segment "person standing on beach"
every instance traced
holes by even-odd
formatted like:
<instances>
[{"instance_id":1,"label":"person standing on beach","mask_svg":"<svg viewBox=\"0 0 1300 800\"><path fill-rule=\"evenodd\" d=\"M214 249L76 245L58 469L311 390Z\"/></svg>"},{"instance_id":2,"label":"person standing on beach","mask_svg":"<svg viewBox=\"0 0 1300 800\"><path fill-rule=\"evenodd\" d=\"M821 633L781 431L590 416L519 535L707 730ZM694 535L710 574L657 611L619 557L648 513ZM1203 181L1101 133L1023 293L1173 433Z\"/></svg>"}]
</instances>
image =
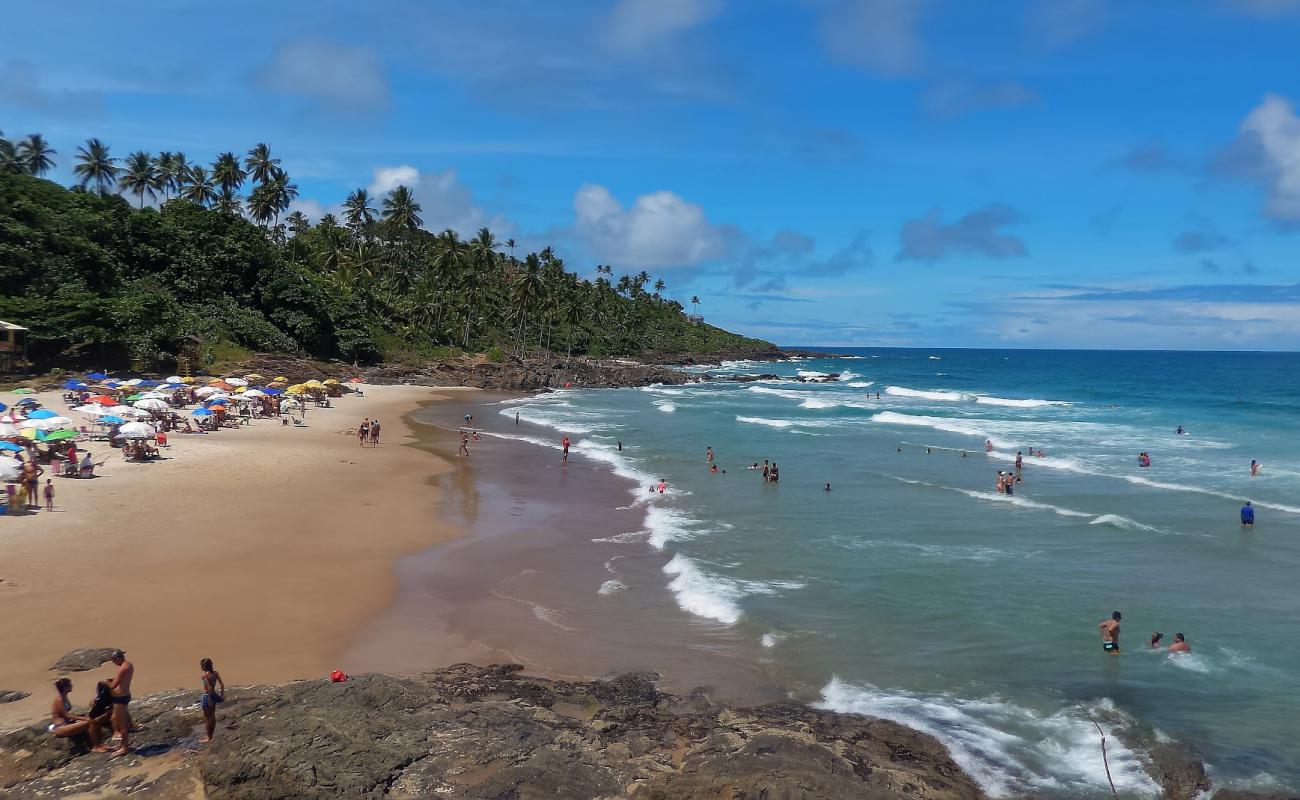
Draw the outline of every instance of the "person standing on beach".
<instances>
[{"instance_id":1,"label":"person standing on beach","mask_svg":"<svg viewBox=\"0 0 1300 800\"><path fill-rule=\"evenodd\" d=\"M1251 501L1247 500L1244 505L1240 510L1240 519L1243 529L1253 529L1253 525L1255 520L1255 514Z\"/></svg>"},{"instance_id":2,"label":"person standing on beach","mask_svg":"<svg viewBox=\"0 0 1300 800\"><path fill-rule=\"evenodd\" d=\"M469 436L463 429L460 434L461 438L461 442L459 450L459 455L467 457L470 455L468 446Z\"/></svg>"},{"instance_id":3,"label":"person standing on beach","mask_svg":"<svg viewBox=\"0 0 1300 800\"><path fill-rule=\"evenodd\" d=\"M520 426L520 417L519 412L516 412L515 417L515 422L516 426Z\"/></svg>"},{"instance_id":4,"label":"person standing on beach","mask_svg":"<svg viewBox=\"0 0 1300 800\"><path fill-rule=\"evenodd\" d=\"M380 440L381 422L376 418L371 424L370 433L371 442L372 446L379 446Z\"/></svg>"},{"instance_id":5,"label":"person standing on beach","mask_svg":"<svg viewBox=\"0 0 1300 800\"><path fill-rule=\"evenodd\" d=\"M1119 642L1121 614L1118 610L1113 612L1110 619L1103 620L1099 625L1102 644L1105 652L1115 656L1120 654Z\"/></svg>"},{"instance_id":6,"label":"person standing on beach","mask_svg":"<svg viewBox=\"0 0 1300 800\"><path fill-rule=\"evenodd\" d=\"M225 684L220 674L216 671L210 658L204 658L200 660L202 688L201 706L205 724L206 736L199 741L206 743L213 741L216 723L215 712L217 704L224 701Z\"/></svg>"},{"instance_id":7,"label":"person standing on beach","mask_svg":"<svg viewBox=\"0 0 1300 800\"><path fill-rule=\"evenodd\" d=\"M131 700L130 690L134 674L134 665L126 660L124 651L118 649L112 653L110 660L117 668L115 675L108 682L112 697L111 719L114 732L120 739L119 749L114 752L114 756L126 755L129 751L129 736L132 724L128 706Z\"/></svg>"},{"instance_id":8,"label":"person standing on beach","mask_svg":"<svg viewBox=\"0 0 1300 800\"><path fill-rule=\"evenodd\" d=\"M44 488L44 495L46 510L49 511L54 511L54 502L55 490L51 479L48 479Z\"/></svg>"},{"instance_id":9,"label":"person standing on beach","mask_svg":"<svg viewBox=\"0 0 1300 800\"><path fill-rule=\"evenodd\" d=\"M365 447L369 435L370 423L369 418L365 418L362 424L358 427L358 435L360 446Z\"/></svg>"},{"instance_id":10,"label":"person standing on beach","mask_svg":"<svg viewBox=\"0 0 1300 800\"><path fill-rule=\"evenodd\" d=\"M562 437L562 463L567 464L569 455L570 445L570 440L567 435Z\"/></svg>"}]
</instances>

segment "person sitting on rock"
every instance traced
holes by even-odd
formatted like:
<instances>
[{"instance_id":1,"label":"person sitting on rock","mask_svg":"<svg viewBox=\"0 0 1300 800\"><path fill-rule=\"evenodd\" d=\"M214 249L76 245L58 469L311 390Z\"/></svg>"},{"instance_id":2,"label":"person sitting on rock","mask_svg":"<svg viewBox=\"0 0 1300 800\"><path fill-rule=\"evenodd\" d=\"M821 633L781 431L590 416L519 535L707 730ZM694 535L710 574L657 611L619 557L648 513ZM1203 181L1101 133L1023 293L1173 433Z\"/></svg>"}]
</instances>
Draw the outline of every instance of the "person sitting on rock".
<instances>
[{"instance_id":1,"label":"person sitting on rock","mask_svg":"<svg viewBox=\"0 0 1300 800\"><path fill-rule=\"evenodd\" d=\"M51 708L51 722L46 729L58 738L70 738L84 734L88 736L93 752L108 752L108 748L102 745L98 722L89 716L72 714L72 705L68 696L73 688L72 681L65 676L54 682L57 694Z\"/></svg>"}]
</instances>

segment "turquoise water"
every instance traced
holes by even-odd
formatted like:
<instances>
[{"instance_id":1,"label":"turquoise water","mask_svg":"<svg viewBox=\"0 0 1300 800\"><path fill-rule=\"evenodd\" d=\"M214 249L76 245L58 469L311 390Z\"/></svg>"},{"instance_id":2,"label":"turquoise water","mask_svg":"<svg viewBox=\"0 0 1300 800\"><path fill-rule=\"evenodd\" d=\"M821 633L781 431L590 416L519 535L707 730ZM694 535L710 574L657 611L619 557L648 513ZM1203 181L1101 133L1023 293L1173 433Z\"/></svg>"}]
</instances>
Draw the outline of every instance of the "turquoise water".
<instances>
[{"instance_id":1,"label":"turquoise water","mask_svg":"<svg viewBox=\"0 0 1300 800\"><path fill-rule=\"evenodd\" d=\"M1220 782L1255 786L1300 785L1300 640L1297 636L1300 591L1300 354L1139 353L882 349L844 351L843 358L725 364L713 374L841 375L836 383L720 382L629 390L559 392L503 406L501 413L571 435L576 455L599 459L632 481L634 502L645 508L644 529L621 545L662 553L662 587L702 626L728 626L751 637L795 692L827 707L893 718L935 734L991 793L1004 795L1109 796L1094 720L1131 717L1196 747ZM1109 765L1122 794L1155 793L1134 752L1110 740ZM1022 483L1013 498L994 493L996 473L1029 448L1046 450L1046 458L1026 458ZM1116 608L1124 614L1121 658L1103 655L1096 626ZM1185 633L1194 653L1180 657L1145 647L1154 630ZM768 458L781 465L780 485L765 484L746 465ZM1255 530L1242 532L1237 509L1247 497L1259 508ZM708 445L727 474L710 474L704 461ZM670 489L663 496L646 489L661 477ZM1140 450L1152 454L1149 469L1136 464ZM1258 478L1248 474L1252 457L1263 464Z\"/></svg>"}]
</instances>

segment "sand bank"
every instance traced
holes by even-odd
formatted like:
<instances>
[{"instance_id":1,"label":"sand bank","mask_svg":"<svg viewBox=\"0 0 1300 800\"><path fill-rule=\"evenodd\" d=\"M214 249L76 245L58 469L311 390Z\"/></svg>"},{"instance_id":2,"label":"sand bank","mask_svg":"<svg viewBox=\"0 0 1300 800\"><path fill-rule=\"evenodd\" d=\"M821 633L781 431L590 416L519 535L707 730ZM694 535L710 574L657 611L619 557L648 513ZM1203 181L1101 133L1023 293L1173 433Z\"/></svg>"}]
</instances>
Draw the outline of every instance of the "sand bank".
<instances>
[{"instance_id":1,"label":"sand bank","mask_svg":"<svg viewBox=\"0 0 1300 800\"><path fill-rule=\"evenodd\" d=\"M0 726L45 714L49 704L50 665L66 651L84 647L122 647L137 666L135 691L141 694L198 684L197 659L211 656L229 681L240 684L322 675L334 667L361 625L388 605L394 593L393 563L401 555L418 552L456 535L456 528L439 519L434 478L448 466L429 452L403 446L413 435L403 415L444 397L425 387L366 386L364 398L341 397L331 409L309 409L306 427L284 426L273 420L207 435L173 435L164 461L129 464L103 442L86 445L96 459L109 458L93 480L56 479L56 511L0 520L0 688L32 692L29 699L0 706ZM366 416L383 420L384 442L379 448L362 448L344 433ZM82 701L104 669L81 674L75 700ZM64 408L57 392L38 396L52 410Z\"/></svg>"}]
</instances>

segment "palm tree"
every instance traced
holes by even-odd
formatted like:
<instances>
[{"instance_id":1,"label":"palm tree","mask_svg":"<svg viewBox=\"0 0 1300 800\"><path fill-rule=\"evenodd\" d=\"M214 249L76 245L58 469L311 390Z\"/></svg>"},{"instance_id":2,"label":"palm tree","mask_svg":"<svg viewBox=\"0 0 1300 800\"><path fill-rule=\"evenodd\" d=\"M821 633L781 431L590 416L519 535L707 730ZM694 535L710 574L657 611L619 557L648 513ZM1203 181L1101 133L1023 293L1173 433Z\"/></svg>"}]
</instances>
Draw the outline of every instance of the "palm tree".
<instances>
[{"instance_id":1,"label":"palm tree","mask_svg":"<svg viewBox=\"0 0 1300 800\"><path fill-rule=\"evenodd\" d=\"M16 149L13 143L2 136L4 132L0 131L0 172L19 172L23 171L19 162Z\"/></svg>"},{"instance_id":2,"label":"palm tree","mask_svg":"<svg viewBox=\"0 0 1300 800\"><path fill-rule=\"evenodd\" d=\"M654 287L656 299L658 299L666 287L666 283L663 279L659 279L655 282Z\"/></svg>"},{"instance_id":3,"label":"palm tree","mask_svg":"<svg viewBox=\"0 0 1300 800\"><path fill-rule=\"evenodd\" d=\"M30 134L17 145L16 152L18 162L26 173L33 176L41 177L54 167L55 163L52 156L57 153L39 133Z\"/></svg>"},{"instance_id":4,"label":"palm tree","mask_svg":"<svg viewBox=\"0 0 1300 800\"><path fill-rule=\"evenodd\" d=\"M359 188L349 194L344 203L344 216L348 225L358 231L374 222L376 209L370 205L372 201L367 190Z\"/></svg>"},{"instance_id":5,"label":"palm tree","mask_svg":"<svg viewBox=\"0 0 1300 800\"><path fill-rule=\"evenodd\" d=\"M385 222L395 229L409 233L419 228L424 223L418 214L423 210L421 204L415 200L409 188L404 185L399 185L386 196L382 203L382 216Z\"/></svg>"},{"instance_id":6,"label":"palm tree","mask_svg":"<svg viewBox=\"0 0 1300 800\"><path fill-rule=\"evenodd\" d=\"M168 191L175 192L179 191L188 178L190 166L184 153L178 151L172 155L170 170L165 176Z\"/></svg>"},{"instance_id":7,"label":"palm tree","mask_svg":"<svg viewBox=\"0 0 1300 800\"><path fill-rule=\"evenodd\" d=\"M280 172L280 159L271 158L269 148L265 143L260 143L248 152L245 163L249 175L257 182L265 184L274 178L276 174Z\"/></svg>"},{"instance_id":8,"label":"palm tree","mask_svg":"<svg viewBox=\"0 0 1300 800\"><path fill-rule=\"evenodd\" d=\"M201 206L206 207L216 201L218 196L210 176L205 168L199 165L193 165L186 170L181 187L180 195L183 199Z\"/></svg>"},{"instance_id":9,"label":"palm tree","mask_svg":"<svg viewBox=\"0 0 1300 800\"><path fill-rule=\"evenodd\" d=\"M698 317L698 307L701 301L698 296L692 296L690 302L692 303L694 312Z\"/></svg>"},{"instance_id":10,"label":"palm tree","mask_svg":"<svg viewBox=\"0 0 1300 800\"><path fill-rule=\"evenodd\" d=\"M223 186L218 192L213 202L212 208L220 213L232 216L241 216L243 212L243 205L242 200L238 194L230 187Z\"/></svg>"},{"instance_id":11,"label":"palm tree","mask_svg":"<svg viewBox=\"0 0 1300 800\"><path fill-rule=\"evenodd\" d=\"M290 231L296 236L311 228L310 223L306 216L300 211L294 211L286 217L286 222Z\"/></svg>"},{"instance_id":12,"label":"palm tree","mask_svg":"<svg viewBox=\"0 0 1300 800\"><path fill-rule=\"evenodd\" d=\"M168 192L174 189L175 155L169 151L161 151L157 156L154 162L154 168L158 184L159 191L165 198Z\"/></svg>"},{"instance_id":13,"label":"palm tree","mask_svg":"<svg viewBox=\"0 0 1300 800\"><path fill-rule=\"evenodd\" d=\"M278 215L278 199L273 188L270 184L262 184L254 189L247 201L247 209L252 219L265 227Z\"/></svg>"},{"instance_id":14,"label":"palm tree","mask_svg":"<svg viewBox=\"0 0 1300 800\"><path fill-rule=\"evenodd\" d=\"M108 146L95 137L87 140L86 144L78 149L78 162L73 171L80 178L79 185L84 188L93 181L99 193L103 195L114 185L118 171L117 159L110 157Z\"/></svg>"},{"instance_id":15,"label":"palm tree","mask_svg":"<svg viewBox=\"0 0 1300 800\"><path fill-rule=\"evenodd\" d=\"M275 210L275 220L278 225L278 216L288 209L299 193L297 186L288 182L290 177L283 170L278 170L271 180L267 185L271 192L271 197Z\"/></svg>"},{"instance_id":16,"label":"palm tree","mask_svg":"<svg viewBox=\"0 0 1300 800\"><path fill-rule=\"evenodd\" d=\"M148 153L143 151L136 151L126 157L123 172L118 182L121 189L137 195L140 208L143 208L144 198L147 193L151 199L156 197L160 185L160 181L155 164Z\"/></svg>"},{"instance_id":17,"label":"palm tree","mask_svg":"<svg viewBox=\"0 0 1300 800\"><path fill-rule=\"evenodd\" d=\"M212 167L212 176L214 181L225 194L233 195L238 192L247 176L246 172L242 167L238 158L233 152L225 152L218 156Z\"/></svg>"}]
</instances>

